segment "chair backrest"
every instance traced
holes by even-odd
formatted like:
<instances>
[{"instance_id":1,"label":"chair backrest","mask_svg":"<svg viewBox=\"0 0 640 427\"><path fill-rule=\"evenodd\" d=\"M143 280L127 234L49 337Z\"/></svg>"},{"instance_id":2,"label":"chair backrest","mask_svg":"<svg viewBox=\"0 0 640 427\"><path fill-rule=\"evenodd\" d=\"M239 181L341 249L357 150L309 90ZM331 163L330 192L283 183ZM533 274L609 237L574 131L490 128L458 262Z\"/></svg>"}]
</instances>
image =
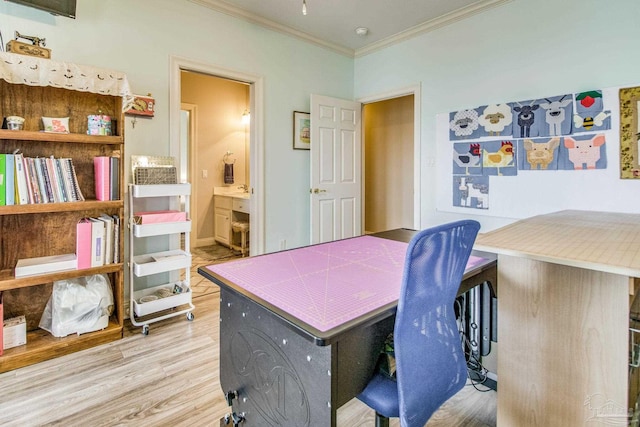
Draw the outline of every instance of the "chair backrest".
<instances>
[{"instance_id":1,"label":"chair backrest","mask_svg":"<svg viewBox=\"0 0 640 427\"><path fill-rule=\"evenodd\" d=\"M394 338L399 400L400 418L402 427L417 426L422 427L440 406L464 386L467 376L466 363L455 318L454 303L480 224L471 220L463 220L423 230L416 234L409 244L405 263L402 287L397 309Z\"/></svg>"}]
</instances>

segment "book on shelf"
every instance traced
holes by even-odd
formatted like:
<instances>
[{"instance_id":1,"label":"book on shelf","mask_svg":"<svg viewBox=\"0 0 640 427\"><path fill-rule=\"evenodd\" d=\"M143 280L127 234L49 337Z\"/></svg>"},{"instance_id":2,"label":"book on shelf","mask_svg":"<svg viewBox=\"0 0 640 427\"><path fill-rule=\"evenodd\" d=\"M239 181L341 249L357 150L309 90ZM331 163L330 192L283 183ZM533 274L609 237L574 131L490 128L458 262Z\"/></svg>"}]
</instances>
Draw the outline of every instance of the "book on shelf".
<instances>
[{"instance_id":1,"label":"book on shelf","mask_svg":"<svg viewBox=\"0 0 640 427\"><path fill-rule=\"evenodd\" d=\"M83 201L85 200L79 186L75 168L73 164L72 159L68 158L61 159L65 162L68 171L69 177L68 177L73 187L73 191L74 201Z\"/></svg>"},{"instance_id":2,"label":"book on shelf","mask_svg":"<svg viewBox=\"0 0 640 427\"><path fill-rule=\"evenodd\" d=\"M29 164L29 159L23 156L22 161L23 159L23 167L24 173L26 177L26 182L28 197L28 204L32 204L36 203L34 195L33 186L31 176L31 172Z\"/></svg>"},{"instance_id":3,"label":"book on shelf","mask_svg":"<svg viewBox=\"0 0 640 427\"><path fill-rule=\"evenodd\" d=\"M3 293L4 292L0 291L0 322L3 326L0 330L0 343L2 343L2 345L0 345L0 356L2 356L3 352L4 344L3 331L4 327L4 323L3 302Z\"/></svg>"},{"instance_id":4,"label":"book on shelf","mask_svg":"<svg viewBox=\"0 0 640 427\"><path fill-rule=\"evenodd\" d=\"M76 246L77 268L82 269L91 268L92 238L92 222L87 218L83 218L77 223L76 230Z\"/></svg>"},{"instance_id":5,"label":"book on shelf","mask_svg":"<svg viewBox=\"0 0 640 427\"><path fill-rule=\"evenodd\" d=\"M92 224L91 247L91 267L95 267L104 265L105 261L105 227L104 222L99 220L95 218L89 218Z\"/></svg>"},{"instance_id":6,"label":"book on shelf","mask_svg":"<svg viewBox=\"0 0 640 427\"><path fill-rule=\"evenodd\" d=\"M47 171L51 184L54 202L58 203L63 202L60 191L59 184L56 174L55 160L52 155L51 157L45 159Z\"/></svg>"},{"instance_id":7,"label":"book on shelf","mask_svg":"<svg viewBox=\"0 0 640 427\"><path fill-rule=\"evenodd\" d=\"M6 179L7 174L6 161L6 154L0 154L0 206L6 205L6 185L7 177Z\"/></svg>"},{"instance_id":8,"label":"book on shelf","mask_svg":"<svg viewBox=\"0 0 640 427\"><path fill-rule=\"evenodd\" d=\"M11 186L13 190L11 200L12 204L26 204L57 203L75 201L83 201L84 198L80 190L72 159L68 158L40 157L25 157L20 152L13 155L4 155L13 157Z\"/></svg>"},{"instance_id":9,"label":"book on shelf","mask_svg":"<svg viewBox=\"0 0 640 427\"><path fill-rule=\"evenodd\" d=\"M65 177L64 172L62 166L62 159L54 159L54 163L56 168L56 178L58 179L60 190L62 197L63 201L65 202L74 201L70 197L67 187L69 187L65 183Z\"/></svg>"},{"instance_id":10,"label":"book on shelf","mask_svg":"<svg viewBox=\"0 0 640 427\"><path fill-rule=\"evenodd\" d=\"M121 255L119 250L120 238L120 219L118 215L101 214L99 217L82 218L76 225L76 244L77 268L81 269L100 266L120 262Z\"/></svg>"},{"instance_id":11,"label":"book on shelf","mask_svg":"<svg viewBox=\"0 0 640 427\"><path fill-rule=\"evenodd\" d=\"M5 179L6 183L5 200L7 206L15 204L15 166L14 154L6 154L6 172Z\"/></svg>"},{"instance_id":12,"label":"book on shelf","mask_svg":"<svg viewBox=\"0 0 640 427\"><path fill-rule=\"evenodd\" d=\"M80 201L84 200L80 192L77 182L77 180L71 159L67 158L61 158L60 161L65 186L67 189L67 193L70 201Z\"/></svg>"},{"instance_id":13,"label":"book on shelf","mask_svg":"<svg viewBox=\"0 0 640 427\"><path fill-rule=\"evenodd\" d=\"M98 156L93 159L94 163L94 167L95 189L96 199L101 201L110 200L110 178L109 174L110 162L109 157L103 156Z\"/></svg>"},{"instance_id":14,"label":"book on shelf","mask_svg":"<svg viewBox=\"0 0 640 427\"><path fill-rule=\"evenodd\" d=\"M119 174L120 162L120 158L113 155L110 159L110 165L109 172L110 182L109 186L110 194L109 200L120 200L120 178Z\"/></svg>"},{"instance_id":15,"label":"book on shelf","mask_svg":"<svg viewBox=\"0 0 640 427\"><path fill-rule=\"evenodd\" d=\"M15 153L14 158L15 186L15 199L16 203L21 205L25 204L29 204L29 195L27 185L27 177L24 166L23 156L21 153Z\"/></svg>"},{"instance_id":16,"label":"book on shelf","mask_svg":"<svg viewBox=\"0 0 640 427\"><path fill-rule=\"evenodd\" d=\"M15 268L15 278L56 272L76 269L77 265L77 259L75 254L64 254L62 255L58 255L21 259L18 260Z\"/></svg>"},{"instance_id":17,"label":"book on shelf","mask_svg":"<svg viewBox=\"0 0 640 427\"><path fill-rule=\"evenodd\" d=\"M74 179L69 170L69 168L66 159L62 158L57 160L64 188L68 201L79 201L75 193L73 183L73 179Z\"/></svg>"},{"instance_id":18,"label":"book on shelf","mask_svg":"<svg viewBox=\"0 0 640 427\"><path fill-rule=\"evenodd\" d=\"M53 192L47 168L46 159L38 157L36 161L38 167L36 172L38 173L38 180L43 196L43 203L54 203Z\"/></svg>"},{"instance_id":19,"label":"book on shelf","mask_svg":"<svg viewBox=\"0 0 640 427\"><path fill-rule=\"evenodd\" d=\"M44 159L38 157L34 159L33 158L36 172L36 176L41 194L42 199L41 203L50 203L49 197L46 186L46 183L43 172L43 166L42 166Z\"/></svg>"},{"instance_id":20,"label":"book on shelf","mask_svg":"<svg viewBox=\"0 0 640 427\"><path fill-rule=\"evenodd\" d=\"M103 214L96 218L104 223L104 239L105 243L104 264L109 264L113 263L113 230L114 226L113 217L106 214Z\"/></svg>"},{"instance_id":21,"label":"book on shelf","mask_svg":"<svg viewBox=\"0 0 640 427\"><path fill-rule=\"evenodd\" d=\"M33 203L43 203L40 189L39 184L37 178L35 162L33 158L25 158L27 174L29 178L30 192L33 196Z\"/></svg>"},{"instance_id":22,"label":"book on shelf","mask_svg":"<svg viewBox=\"0 0 640 427\"><path fill-rule=\"evenodd\" d=\"M114 235L113 242L113 263L119 263L121 258L120 249L120 217L117 215L113 215L114 222L113 237Z\"/></svg>"}]
</instances>

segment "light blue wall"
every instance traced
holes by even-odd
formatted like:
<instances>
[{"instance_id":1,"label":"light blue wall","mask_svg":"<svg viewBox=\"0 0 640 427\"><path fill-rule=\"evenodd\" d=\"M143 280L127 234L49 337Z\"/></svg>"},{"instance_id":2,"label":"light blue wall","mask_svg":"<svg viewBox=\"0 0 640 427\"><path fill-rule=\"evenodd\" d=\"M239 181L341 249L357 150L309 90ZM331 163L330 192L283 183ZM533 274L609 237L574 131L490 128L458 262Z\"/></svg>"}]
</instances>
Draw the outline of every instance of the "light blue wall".
<instances>
[{"instance_id":1,"label":"light blue wall","mask_svg":"<svg viewBox=\"0 0 640 427\"><path fill-rule=\"evenodd\" d=\"M135 93L152 93L158 103L155 118L138 120L135 130L126 122L126 156L133 154L168 155L169 151L169 57L173 55L213 66L264 77L266 251L278 250L280 240L285 239L289 248L309 243L309 153L291 148L292 110L309 111L309 93L345 98L363 98L418 84L422 87L421 149L422 173L422 195L421 218L423 226L459 216L436 211L437 168L427 166L435 161L436 115L460 108L604 87L640 84L640 24L640 0L516 0L443 28L354 60L321 48L207 9L185 0L78 1L77 20L62 18L2 1L0 5L0 25L5 43L13 37L14 30L46 38L54 59L115 69L126 73ZM481 217L482 225L495 226L510 219ZM616 167L616 159L610 159L611 167Z\"/></svg>"},{"instance_id":2,"label":"light blue wall","mask_svg":"<svg viewBox=\"0 0 640 427\"><path fill-rule=\"evenodd\" d=\"M514 101L601 88L640 84L640 0L513 0L512 2L380 51L355 59L355 98L363 98L416 84L422 87L421 124L422 201L421 218L423 227L460 216L438 211L436 203L437 185L451 185L450 181L438 182L437 166L428 167L436 161L436 115L459 109L507 101ZM597 211L600 201L620 192L632 190L627 199L637 199L640 194L640 182L631 183L614 180L611 185L597 190L593 195L593 209ZM477 217L487 229L507 223L514 218ZM618 158L609 158L609 168L618 168ZM635 202L620 207L624 210L630 210L639 205ZM552 187L534 189L539 192L554 191ZM584 187L585 194L591 190Z\"/></svg>"},{"instance_id":3,"label":"light blue wall","mask_svg":"<svg viewBox=\"0 0 640 427\"><path fill-rule=\"evenodd\" d=\"M13 37L14 31L46 38L47 47L52 49L52 59L113 69L126 73L133 91L138 94L152 93L156 100L156 113L154 119L138 119L134 129L130 124L131 117L126 119L125 157L135 154L169 155L169 58L173 55L216 67L264 77L264 118L266 218L266 251L278 250L280 239L286 239L288 248L309 244L309 152L292 149L292 111L309 111L309 94L314 93L352 99L353 93L353 59L310 44L216 12L185 0L83 0L77 2L77 19L62 18L22 6L0 1L0 25L5 43Z\"/></svg>"}]
</instances>

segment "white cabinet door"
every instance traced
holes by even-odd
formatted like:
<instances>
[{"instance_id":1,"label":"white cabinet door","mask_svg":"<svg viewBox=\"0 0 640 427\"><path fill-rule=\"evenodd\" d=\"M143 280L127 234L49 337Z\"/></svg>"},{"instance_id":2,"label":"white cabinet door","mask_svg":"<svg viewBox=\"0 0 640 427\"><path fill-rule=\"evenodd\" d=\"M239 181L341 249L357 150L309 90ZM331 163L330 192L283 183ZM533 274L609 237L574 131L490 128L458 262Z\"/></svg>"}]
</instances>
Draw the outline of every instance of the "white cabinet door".
<instances>
[{"instance_id":1,"label":"white cabinet door","mask_svg":"<svg viewBox=\"0 0 640 427\"><path fill-rule=\"evenodd\" d=\"M231 242L231 220L232 198L227 196L220 196L214 196L214 239L218 242L223 244L229 246Z\"/></svg>"},{"instance_id":2,"label":"white cabinet door","mask_svg":"<svg viewBox=\"0 0 640 427\"><path fill-rule=\"evenodd\" d=\"M214 219L214 237L216 241L225 245L229 246L230 242L230 238L231 222L230 217L232 212L228 209L215 208Z\"/></svg>"}]
</instances>

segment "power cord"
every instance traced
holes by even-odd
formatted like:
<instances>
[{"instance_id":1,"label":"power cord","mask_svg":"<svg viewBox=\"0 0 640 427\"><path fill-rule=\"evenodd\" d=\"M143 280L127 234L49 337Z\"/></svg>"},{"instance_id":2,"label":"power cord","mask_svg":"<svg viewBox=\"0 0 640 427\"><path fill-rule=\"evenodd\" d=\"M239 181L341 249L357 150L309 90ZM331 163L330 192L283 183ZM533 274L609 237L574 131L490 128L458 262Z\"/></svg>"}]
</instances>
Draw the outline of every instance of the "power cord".
<instances>
[{"instance_id":1,"label":"power cord","mask_svg":"<svg viewBox=\"0 0 640 427\"><path fill-rule=\"evenodd\" d=\"M455 300L455 305L459 314L457 321L461 343L465 357L467 361L467 374L469 381L469 385L473 386L478 392L484 392L493 391L493 389L487 386L479 387L479 386L484 384L488 378L487 374L488 370L484 367L479 359L475 355L473 351L472 346L465 332L464 320L466 317L466 311L458 299Z\"/></svg>"}]
</instances>

